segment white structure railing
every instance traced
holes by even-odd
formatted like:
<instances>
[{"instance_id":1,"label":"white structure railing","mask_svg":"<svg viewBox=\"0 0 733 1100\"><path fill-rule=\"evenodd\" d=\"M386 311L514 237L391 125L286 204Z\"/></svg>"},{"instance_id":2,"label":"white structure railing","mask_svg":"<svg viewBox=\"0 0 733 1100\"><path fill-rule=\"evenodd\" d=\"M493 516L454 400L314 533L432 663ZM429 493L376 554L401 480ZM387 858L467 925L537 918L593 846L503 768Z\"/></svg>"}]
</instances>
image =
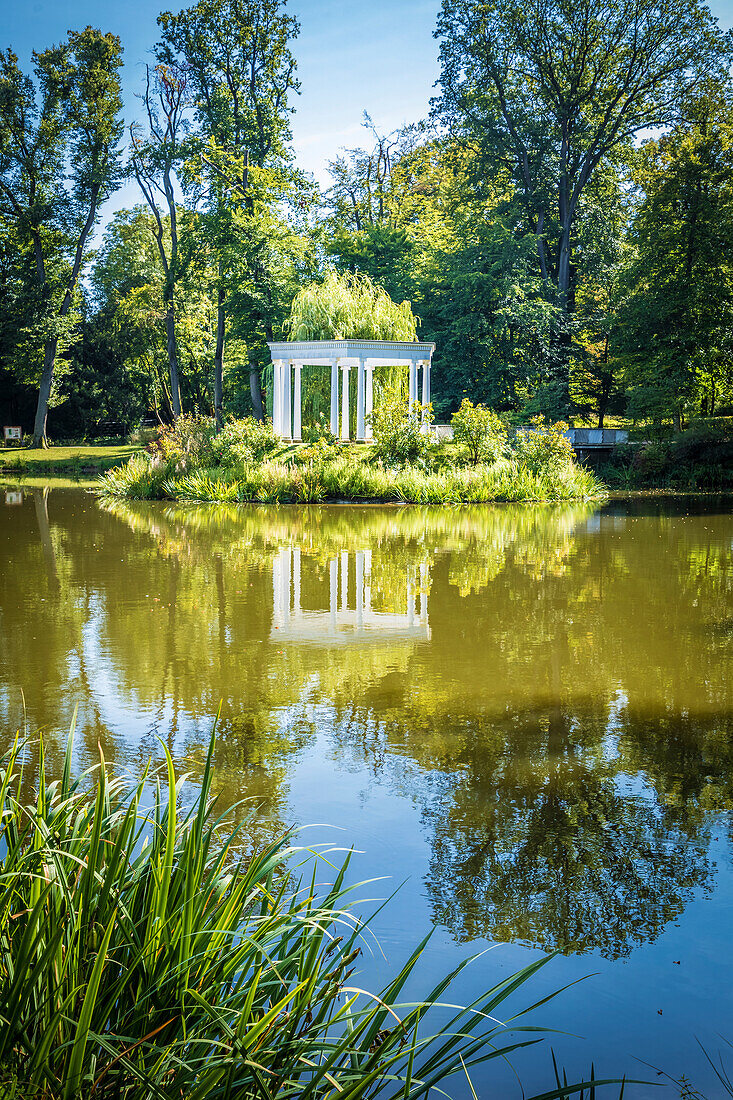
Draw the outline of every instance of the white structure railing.
<instances>
[{"instance_id":1,"label":"white structure railing","mask_svg":"<svg viewBox=\"0 0 733 1100\"><path fill-rule=\"evenodd\" d=\"M356 401L356 441L371 440L371 416L373 412L374 368L379 365L395 365L406 363L409 367L409 404L411 408L418 399L418 371L422 371L421 404L426 407L431 401L431 359L436 346L432 343L388 341L334 340L268 343L273 366L273 427L276 435L285 440L299 441L302 437L302 368L307 365L330 367L331 396L330 403L330 429L333 435L345 442L350 440L349 370L357 370ZM423 428L428 429L427 417L423 413ZM339 374L341 374L341 387L339 396Z\"/></svg>"}]
</instances>

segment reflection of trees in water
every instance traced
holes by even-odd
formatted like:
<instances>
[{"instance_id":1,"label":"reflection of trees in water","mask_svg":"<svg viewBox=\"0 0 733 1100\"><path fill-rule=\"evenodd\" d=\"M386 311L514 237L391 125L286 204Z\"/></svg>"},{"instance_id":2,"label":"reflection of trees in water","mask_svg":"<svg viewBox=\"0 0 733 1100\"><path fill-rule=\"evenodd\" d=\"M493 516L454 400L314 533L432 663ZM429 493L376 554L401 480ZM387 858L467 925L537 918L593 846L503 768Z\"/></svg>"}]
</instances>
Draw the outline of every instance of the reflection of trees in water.
<instances>
[{"instance_id":1,"label":"reflection of trees in water","mask_svg":"<svg viewBox=\"0 0 733 1100\"><path fill-rule=\"evenodd\" d=\"M287 724L279 723L268 709L237 715L221 721L213 757L214 785L217 797L224 806L233 807L232 822L237 825L247 824L241 835L240 845L251 855L280 836L295 823L288 819L284 798L291 769L313 738L314 732L312 724L301 711L290 715ZM189 777L196 783L203 771L207 746L200 742L193 742L187 746L185 757Z\"/></svg>"},{"instance_id":2,"label":"reflection of trees in water","mask_svg":"<svg viewBox=\"0 0 733 1100\"><path fill-rule=\"evenodd\" d=\"M484 583L488 553L454 554L434 567L434 587L458 583L466 596L460 612L431 593L431 630L439 644L421 652L419 666L408 680L371 687L359 723L352 713L334 734L335 750L371 769L373 775L420 805L432 852L427 888L436 918L463 941L480 935L618 956L655 937L683 910L694 889L709 886L712 871L708 855L712 815L733 810L733 729L729 643L716 628L730 601L733 573L723 534L731 524L725 517L702 528L680 522L627 532L621 523L602 540L589 537L530 539L502 548L500 568ZM664 540L664 556L649 556L649 539Z\"/></svg>"},{"instance_id":3,"label":"reflection of trees in water","mask_svg":"<svg viewBox=\"0 0 733 1100\"><path fill-rule=\"evenodd\" d=\"M155 732L166 738L179 766L196 777L215 711L225 701L215 766L221 800L230 803L251 795L258 808L253 829L278 831L287 818L288 778L314 738L314 722L332 722L333 751L342 765L361 768L419 804L433 851L429 888L435 914L460 939L486 935L617 955L654 936L711 877L707 854L710 817L733 807L733 737L730 517L599 516L586 507L432 509L250 508L115 504L105 511L89 498L54 493L13 510L13 550L0 546L0 579L5 640L0 708L10 714L10 685L24 685L31 726L59 726L60 701L81 701L80 732L88 763L100 740L110 761L135 772L156 749ZM348 551L370 551L371 607L400 615L421 571L429 594L430 642L329 647L279 641L273 616L273 556L292 546L303 565L299 595L304 612L328 608L329 562ZM147 716L148 730L131 740L107 706L111 699Z\"/></svg>"},{"instance_id":4,"label":"reflection of trees in water","mask_svg":"<svg viewBox=\"0 0 733 1100\"><path fill-rule=\"evenodd\" d=\"M710 887L713 871L708 854L712 824L709 813L678 814L653 787L669 778L649 759L650 777L629 775L608 736L607 715L577 712L570 716L560 710L508 714L501 720L451 715L446 729L420 725L417 716L374 722L347 705L339 714L333 737L334 749L349 767L366 767L375 779L418 805L432 852L426 886L436 923L443 924L460 943L481 937L577 952L596 950L611 958L627 954L637 945L654 940L684 909L695 889Z\"/></svg>"},{"instance_id":5,"label":"reflection of trees in water","mask_svg":"<svg viewBox=\"0 0 733 1100\"><path fill-rule=\"evenodd\" d=\"M510 739L522 742L521 755L495 761L482 757L479 767L463 764L462 779L443 797L425 806L424 817L432 832L432 852L428 888L436 916L461 941L483 936L501 940L517 940L579 953L595 949L610 957L626 954L636 945L655 939L667 923L678 916L696 888L708 884L711 872L707 852L709 837L706 826L689 832L674 823L662 804L645 791L625 789L617 761L602 765L579 746L568 717L557 711L548 717L531 716L511 728ZM527 740L532 741L532 758L543 764L527 769Z\"/></svg>"}]
</instances>

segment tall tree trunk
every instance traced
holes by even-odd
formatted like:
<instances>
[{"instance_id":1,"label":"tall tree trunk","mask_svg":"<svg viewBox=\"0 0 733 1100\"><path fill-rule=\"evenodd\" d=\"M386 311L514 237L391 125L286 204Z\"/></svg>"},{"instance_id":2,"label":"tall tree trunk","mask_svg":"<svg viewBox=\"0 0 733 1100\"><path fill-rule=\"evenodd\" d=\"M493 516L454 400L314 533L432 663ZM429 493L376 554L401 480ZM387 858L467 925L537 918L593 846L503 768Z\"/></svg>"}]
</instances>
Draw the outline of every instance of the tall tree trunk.
<instances>
[{"instance_id":1,"label":"tall tree trunk","mask_svg":"<svg viewBox=\"0 0 733 1100\"><path fill-rule=\"evenodd\" d=\"M172 288L166 287L165 293L166 301L166 319L167 351L168 355L171 398L171 404L174 418L177 419L181 414L181 401L176 331L175 324L175 312Z\"/></svg>"},{"instance_id":2,"label":"tall tree trunk","mask_svg":"<svg viewBox=\"0 0 733 1100\"><path fill-rule=\"evenodd\" d=\"M255 360L249 360L249 369L250 391L255 418L264 424L265 421L264 404L261 383L260 369Z\"/></svg>"},{"instance_id":3,"label":"tall tree trunk","mask_svg":"<svg viewBox=\"0 0 733 1100\"><path fill-rule=\"evenodd\" d=\"M571 280L572 276L571 253L571 227L568 220L561 234L558 257L558 301L561 312L561 328L556 345L556 352L558 359L556 370L559 392L560 414L564 417L569 416L570 410L569 384L570 378L570 365L572 338L569 326L572 314Z\"/></svg>"},{"instance_id":4,"label":"tall tree trunk","mask_svg":"<svg viewBox=\"0 0 733 1100\"><path fill-rule=\"evenodd\" d=\"M613 378L612 373L606 373L601 375L601 390L598 403L598 428L602 430L604 426L604 420L613 384ZM607 334L605 338L603 360L604 364L608 367L609 349L609 338Z\"/></svg>"},{"instance_id":5,"label":"tall tree trunk","mask_svg":"<svg viewBox=\"0 0 733 1100\"><path fill-rule=\"evenodd\" d=\"M44 349L44 365L39 387L39 392L34 424L33 441L33 447L47 447L46 429L48 408L54 375L55 361L58 344L58 338L53 338L46 342Z\"/></svg>"},{"instance_id":6,"label":"tall tree trunk","mask_svg":"<svg viewBox=\"0 0 733 1100\"><path fill-rule=\"evenodd\" d=\"M216 431L220 431L223 425L223 366L225 339L225 298L223 286L220 281L217 300L217 331L215 355L214 386L214 407ZM219 277L221 281L222 274L220 265Z\"/></svg>"},{"instance_id":7,"label":"tall tree trunk","mask_svg":"<svg viewBox=\"0 0 733 1100\"><path fill-rule=\"evenodd\" d=\"M34 425L33 447L47 446L46 429L48 406L52 387L58 343L58 336L46 342L44 350L44 366L41 379ZM99 185L94 185L91 190L89 210L84 224L77 240L73 264L58 316L62 319L68 316L83 260L86 241L94 224L99 196ZM46 283L46 275L41 243L40 235L37 231L34 236L37 269L42 278L42 282Z\"/></svg>"}]
</instances>

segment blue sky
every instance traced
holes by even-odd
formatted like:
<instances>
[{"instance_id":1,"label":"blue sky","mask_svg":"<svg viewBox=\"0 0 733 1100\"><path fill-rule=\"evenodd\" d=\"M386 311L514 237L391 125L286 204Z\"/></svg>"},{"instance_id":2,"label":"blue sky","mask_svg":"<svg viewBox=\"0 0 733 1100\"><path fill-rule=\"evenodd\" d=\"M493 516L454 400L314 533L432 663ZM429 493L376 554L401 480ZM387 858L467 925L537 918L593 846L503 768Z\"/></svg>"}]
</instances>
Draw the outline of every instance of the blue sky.
<instances>
[{"instance_id":1,"label":"blue sky","mask_svg":"<svg viewBox=\"0 0 733 1100\"><path fill-rule=\"evenodd\" d=\"M367 140L361 121L366 109L378 127L386 131L425 115L437 75L437 44L432 36L440 0L290 0L288 7L301 23L301 33L294 45L302 91L294 101L297 108L293 128L298 164L327 184L326 164L342 146L353 147ZM186 1L154 0L16 0L5 0L0 18L0 46L11 45L26 66L32 50L62 40L69 28L91 24L119 34L125 47L124 89L128 115L140 109L133 96L140 90L146 58L157 37L156 17L163 6L179 10Z\"/></svg>"},{"instance_id":2,"label":"blue sky","mask_svg":"<svg viewBox=\"0 0 733 1100\"><path fill-rule=\"evenodd\" d=\"M365 143L367 138L361 126L363 111L367 110L380 130L389 131L403 123L424 117L438 72L437 45L433 35L440 0L290 0L289 7L301 23L301 34L294 46L302 88L292 126L298 163L326 185L326 163L342 148ZM92 24L120 35L125 48L124 88L128 118L139 109L133 95L141 88L144 64L157 37L156 17L166 0L5 0L0 18L0 46L12 46L26 66L32 50L63 39L68 29ZM725 28L733 24L733 0L714 0L710 6ZM112 200L114 209L141 200L130 184ZM170 5L175 10L186 5L184 1Z\"/></svg>"}]
</instances>

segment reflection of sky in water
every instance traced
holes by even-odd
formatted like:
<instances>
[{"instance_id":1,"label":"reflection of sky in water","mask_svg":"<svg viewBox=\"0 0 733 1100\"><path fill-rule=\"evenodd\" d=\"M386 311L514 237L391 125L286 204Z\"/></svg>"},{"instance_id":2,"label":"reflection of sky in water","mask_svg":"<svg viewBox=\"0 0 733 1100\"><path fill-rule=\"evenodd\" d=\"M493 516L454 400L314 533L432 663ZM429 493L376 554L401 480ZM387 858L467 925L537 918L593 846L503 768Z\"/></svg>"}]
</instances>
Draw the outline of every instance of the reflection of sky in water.
<instances>
[{"instance_id":1,"label":"reflection of sky in water","mask_svg":"<svg viewBox=\"0 0 733 1100\"><path fill-rule=\"evenodd\" d=\"M20 687L27 699L29 728L63 729L79 704L78 767L93 763L100 742L114 769L138 775L163 738L195 783L217 707L222 706L214 775L224 801L255 800L254 838L293 823L324 822L306 835L360 851L351 869L353 879L390 878L364 890L378 898L405 884L377 924L391 965L434 923L437 929L423 964L424 985L471 950L507 938L462 978L461 999L546 947L568 951L544 970L533 996L594 972L592 981L568 992L545 1020L589 1039L553 1042L570 1068L645 1075L634 1054L701 1085L710 1081L695 1035L715 1046L731 1015L729 816L733 800L731 697L731 515L727 503L611 502L605 507L414 509L193 509L143 504L102 510L88 495L34 492L0 512L0 706L10 725L20 719ZM529 1057L522 1075L527 1088L548 1085L549 1051L544 1062ZM366 981L387 970L377 954L365 960Z\"/></svg>"}]
</instances>

